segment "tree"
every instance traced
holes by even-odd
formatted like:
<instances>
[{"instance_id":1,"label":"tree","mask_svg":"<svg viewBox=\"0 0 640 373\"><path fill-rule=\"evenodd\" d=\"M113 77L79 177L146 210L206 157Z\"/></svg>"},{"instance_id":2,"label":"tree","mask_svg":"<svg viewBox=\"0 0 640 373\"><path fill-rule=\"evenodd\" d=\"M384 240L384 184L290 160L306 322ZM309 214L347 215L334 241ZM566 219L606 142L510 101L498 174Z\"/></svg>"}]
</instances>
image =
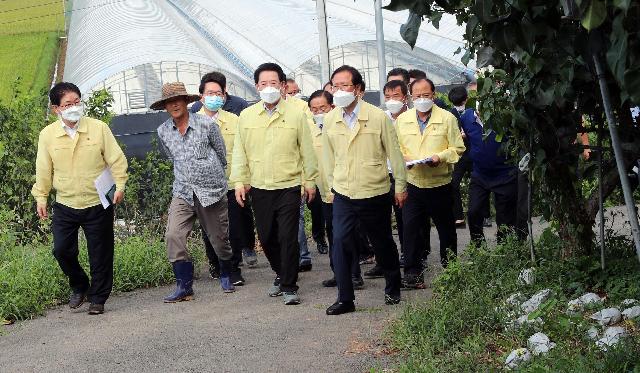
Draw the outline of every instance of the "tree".
<instances>
[{"instance_id":1,"label":"tree","mask_svg":"<svg viewBox=\"0 0 640 373\"><path fill-rule=\"evenodd\" d=\"M459 24L466 24L466 50L461 59L466 64L475 55L478 68L491 65L478 79L480 110L484 120L499 134L508 134L508 145L514 155L522 149L531 154L535 180L539 185L545 215L557 222L560 236L566 243L563 255L567 257L588 253L592 250L594 238L593 227L598 209L598 191L584 194L578 176L578 158L583 149L575 141L579 133L603 128L605 124L599 88L595 72L593 55L597 53L606 63L606 77L622 141L626 166L640 157L640 129L634 123L629 109L640 102L640 3L629 0L556 0L392 0L386 9L394 11L410 9L409 19L401 29L402 36L413 48L422 19L430 20L436 28L444 12L455 15ZM620 183L611 153L605 154L603 180L604 196L609 196ZM581 177L594 177L595 167L589 167ZM606 146L609 132L601 131Z\"/></svg>"}]
</instances>

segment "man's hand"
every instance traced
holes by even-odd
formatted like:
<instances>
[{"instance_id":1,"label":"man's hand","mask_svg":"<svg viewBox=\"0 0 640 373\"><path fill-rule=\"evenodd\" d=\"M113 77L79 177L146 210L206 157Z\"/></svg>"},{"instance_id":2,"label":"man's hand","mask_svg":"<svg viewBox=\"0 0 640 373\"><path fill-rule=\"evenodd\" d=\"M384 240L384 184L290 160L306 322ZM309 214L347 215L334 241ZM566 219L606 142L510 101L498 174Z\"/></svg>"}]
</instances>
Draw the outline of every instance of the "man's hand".
<instances>
[{"instance_id":1,"label":"man's hand","mask_svg":"<svg viewBox=\"0 0 640 373\"><path fill-rule=\"evenodd\" d=\"M121 203L124 199L124 192L122 191L116 191L114 194L113 203L116 204L116 205Z\"/></svg>"},{"instance_id":2,"label":"man's hand","mask_svg":"<svg viewBox=\"0 0 640 373\"><path fill-rule=\"evenodd\" d=\"M583 159L586 161L590 159L590 157L591 149L584 149L582 155Z\"/></svg>"},{"instance_id":3,"label":"man's hand","mask_svg":"<svg viewBox=\"0 0 640 373\"><path fill-rule=\"evenodd\" d=\"M43 220L48 218L47 206L45 205L38 204L37 207L37 214L41 220L42 218Z\"/></svg>"},{"instance_id":4,"label":"man's hand","mask_svg":"<svg viewBox=\"0 0 640 373\"><path fill-rule=\"evenodd\" d=\"M236 200L241 207L245 207L244 201L245 202L246 201L246 197L251 187L250 185L244 185L246 186L236 187L235 190L235 194Z\"/></svg>"},{"instance_id":5,"label":"man's hand","mask_svg":"<svg viewBox=\"0 0 640 373\"><path fill-rule=\"evenodd\" d=\"M432 161L428 164L431 167L435 167L439 166L441 160L440 159L438 155L433 155L431 158Z\"/></svg>"},{"instance_id":6,"label":"man's hand","mask_svg":"<svg viewBox=\"0 0 640 373\"><path fill-rule=\"evenodd\" d=\"M405 192L399 193L395 193L395 201L396 205L400 208L402 208L407 198L408 194L405 190Z\"/></svg>"},{"instance_id":7,"label":"man's hand","mask_svg":"<svg viewBox=\"0 0 640 373\"><path fill-rule=\"evenodd\" d=\"M304 197L306 202L309 203L313 201L315 197L316 193L316 189L315 187L311 188L306 188L305 186L304 191Z\"/></svg>"}]
</instances>

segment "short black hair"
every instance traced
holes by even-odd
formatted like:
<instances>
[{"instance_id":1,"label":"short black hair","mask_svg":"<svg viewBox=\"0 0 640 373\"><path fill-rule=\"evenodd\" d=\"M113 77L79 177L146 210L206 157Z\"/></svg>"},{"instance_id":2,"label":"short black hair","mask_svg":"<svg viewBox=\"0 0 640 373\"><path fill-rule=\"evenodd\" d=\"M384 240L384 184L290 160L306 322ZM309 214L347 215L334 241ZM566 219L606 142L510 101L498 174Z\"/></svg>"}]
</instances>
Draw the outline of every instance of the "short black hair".
<instances>
[{"instance_id":1,"label":"short black hair","mask_svg":"<svg viewBox=\"0 0 640 373\"><path fill-rule=\"evenodd\" d=\"M347 65L343 65L335 70L332 74L331 77L331 82L337 73L344 72L346 71L350 73L352 77L352 84L355 86L359 86L361 87L361 91L365 92L365 84L362 76L360 72L355 68L351 66Z\"/></svg>"},{"instance_id":2,"label":"short black hair","mask_svg":"<svg viewBox=\"0 0 640 373\"><path fill-rule=\"evenodd\" d=\"M204 93L204 88L207 83L216 83L220 85L223 91L226 91L226 79L225 75L219 72L211 72L204 75L201 80L199 87L199 91L201 95Z\"/></svg>"},{"instance_id":3,"label":"short black hair","mask_svg":"<svg viewBox=\"0 0 640 373\"><path fill-rule=\"evenodd\" d=\"M330 93L324 90L317 90L312 93L309 97L308 104L310 108L311 102L312 100L319 97L324 96L328 103L331 105L333 104L333 95Z\"/></svg>"},{"instance_id":4,"label":"short black hair","mask_svg":"<svg viewBox=\"0 0 640 373\"><path fill-rule=\"evenodd\" d=\"M59 106L62 98L64 95L70 92L75 92L79 96L81 96L81 93L79 89L75 84L68 82L59 82L52 87L49 92L49 98L52 105Z\"/></svg>"},{"instance_id":5,"label":"short black hair","mask_svg":"<svg viewBox=\"0 0 640 373\"><path fill-rule=\"evenodd\" d=\"M389 77L394 76L401 75L404 82L404 83L408 85L410 81L410 78L409 71L403 68L394 68L387 73L387 79L388 81Z\"/></svg>"},{"instance_id":6,"label":"short black hair","mask_svg":"<svg viewBox=\"0 0 640 373\"><path fill-rule=\"evenodd\" d=\"M278 64L269 62L270 63L264 63L258 66L254 73L254 78L255 84L257 84L259 80L259 76L262 72L267 71L272 71L277 73L280 82L285 82L287 78L283 70Z\"/></svg>"},{"instance_id":7,"label":"short black hair","mask_svg":"<svg viewBox=\"0 0 640 373\"><path fill-rule=\"evenodd\" d=\"M408 71L409 75L409 78L418 79L426 79L427 77L426 73L424 71L417 69L412 69Z\"/></svg>"},{"instance_id":8,"label":"short black hair","mask_svg":"<svg viewBox=\"0 0 640 373\"><path fill-rule=\"evenodd\" d=\"M449 91L448 96L449 100L451 101L453 105L458 106L462 105L468 97L467 89L463 86L455 86Z\"/></svg>"},{"instance_id":9,"label":"short black hair","mask_svg":"<svg viewBox=\"0 0 640 373\"><path fill-rule=\"evenodd\" d=\"M393 90L399 87L401 88L401 92L405 97L408 93L408 90L407 85L403 82L405 81L397 80L392 80L388 82L387 82L384 87L383 89L383 93L387 91L388 90Z\"/></svg>"},{"instance_id":10,"label":"short black hair","mask_svg":"<svg viewBox=\"0 0 640 373\"><path fill-rule=\"evenodd\" d=\"M419 82L425 81L429 84L431 88L433 93L437 92L436 91L433 81L427 78L418 78L411 83L409 87L410 92L412 93L414 85Z\"/></svg>"}]
</instances>

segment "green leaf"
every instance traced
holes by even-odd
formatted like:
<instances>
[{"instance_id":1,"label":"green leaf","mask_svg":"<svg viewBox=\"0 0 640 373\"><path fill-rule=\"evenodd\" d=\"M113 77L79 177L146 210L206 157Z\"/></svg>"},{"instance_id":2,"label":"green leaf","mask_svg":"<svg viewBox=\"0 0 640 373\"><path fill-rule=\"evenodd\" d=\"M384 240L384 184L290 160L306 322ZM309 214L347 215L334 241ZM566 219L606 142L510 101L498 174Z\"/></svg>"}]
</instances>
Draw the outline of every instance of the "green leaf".
<instances>
[{"instance_id":1,"label":"green leaf","mask_svg":"<svg viewBox=\"0 0 640 373\"><path fill-rule=\"evenodd\" d=\"M581 21L582 26L586 29L590 31L598 27L603 23L605 19L607 14L606 5L604 0L592 0L588 8Z\"/></svg>"},{"instance_id":2,"label":"green leaf","mask_svg":"<svg viewBox=\"0 0 640 373\"><path fill-rule=\"evenodd\" d=\"M485 67L489 65L492 65L494 60L493 56L494 50L491 46L486 46L481 48L477 51L476 62L476 67L479 68Z\"/></svg>"},{"instance_id":3,"label":"green leaf","mask_svg":"<svg viewBox=\"0 0 640 373\"><path fill-rule=\"evenodd\" d=\"M614 6L622 10L626 13L628 10L630 6L631 0L613 0L613 2Z\"/></svg>"},{"instance_id":4,"label":"green leaf","mask_svg":"<svg viewBox=\"0 0 640 373\"><path fill-rule=\"evenodd\" d=\"M413 49L417 40L418 35L420 26L423 18L419 15L412 12L409 15L407 22L400 27L400 34L404 41L408 43L411 47Z\"/></svg>"},{"instance_id":5,"label":"green leaf","mask_svg":"<svg viewBox=\"0 0 640 373\"><path fill-rule=\"evenodd\" d=\"M611 45L606 54L606 59L609 67L613 75L620 85L623 85L627 59L628 41L628 35L623 26L624 15L620 14L613 20L612 29L609 39L610 38Z\"/></svg>"},{"instance_id":6,"label":"green leaf","mask_svg":"<svg viewBox=\"0 0 640 373\"><path fill-rule=\"evenodd\" d=\"M630 97L633 102L637 104L640 103L640 67L635 66L626 70L624 74L624 86Z\"/></svg>"},{"instance_id":7,"label":"green leaf","mask_svg":"<svg viewBox=\"0 0 640 373\"><path fill-rule=\"evenodd\" d=\"M392 0L389 5L383 7L383 9L385 9L391 11L399 11L411 9L416 6L416 4L420 2L419 0Z\"/></svg>"}]
</instances>

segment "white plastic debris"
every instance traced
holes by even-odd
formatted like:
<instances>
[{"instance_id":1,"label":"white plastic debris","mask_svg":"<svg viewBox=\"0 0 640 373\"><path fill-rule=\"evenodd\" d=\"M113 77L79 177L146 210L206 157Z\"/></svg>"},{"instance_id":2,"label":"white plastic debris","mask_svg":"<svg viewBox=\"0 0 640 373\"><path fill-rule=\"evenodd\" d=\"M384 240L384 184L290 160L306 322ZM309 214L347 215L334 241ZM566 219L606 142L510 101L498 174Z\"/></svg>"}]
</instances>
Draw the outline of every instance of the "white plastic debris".
<instances>
[{"instance_id":1,"label":"white plastic debris","mask_svg":"<svg viewBox=\"0 0 640 373\"><path fill-rule=\"evenodd\" d=\"M637 301L639 300L633 299L626 299L622 301L620 305L621 307L619 308L626 308L634 305L640 302Z\"/></svg>"},{"instance_id":2,"label":"white plastic debris","mask_svg":"<svg viewBox=\"0 0 640 373\"><path fill-rule=\"evenodd\" d=\"M602 349L603 351L607 351L608 347L612 347L619 342L621 338L625 337L627 334L623 327L608 327L604 332L602 338L596 341L596 345Z\"/></svg>"},{"instance_id":3,"label":"white plastic debris","mask_svg":"<svg viewBox=\"0 0 640 373\"><path fill-rule=\"evenodd\" d=\"M640 306L633 306L622 311L623 318L626 320L628 319L632 319L636 318L640 316Z\"/></svg>"},{"instance_id":4,"label":"white plastic debris","mask_svg":"<svg viewBox=\"0 0 640 373\"><path fill-rule=\"evenodd\" d=\"M528 315L523 315L512 321L507 324L507 328L514 330L519 328L525 325L533 325L534 329L538 330L538 327L544 324L544 321L539 317L529 320Z\"/></svg>"},{"instance_id":5,"label":"white plastic debris","mask_svg":"<svg viewBox=\"0 0 640 373\"><path fill-rule=\"evenodd\" d=\"M589 338L593 340L597 340L599 336L599 333L597 328L593 326L589 328L586 333Z\"/></svg>"},{"instance_id":6,"label":"white plastic debris","mask_svg":"<svg viewBox=\"0 0 640 373\"><path fill-rule=\"evenodd\" d=\"M514 350L510 353L506 359L505 363L506 367L512 369L517 367L518 365L531 359L531 354L528 349L524 348L521 348Z\"/></svg>"},{"instance_id":7,"label":"white plastic debris","mask_svg":"<svg viewBox=\"0 0 640 373\"><path fill-rule=\"evenodd\" d=\"M545 289L540 291L535 294L528 300L521 304L521 310L525 313L530 313L538 309L539 306L550 297L551 293L551 289Z\"/></svg>"},{"instance_id":8,"label":"white plastic debris","mask_svg":"<svg viewBox=\"0 0 640 373\"><path fill-rule=\"evenodd\" d=\"M617 308L607 308L595 313L589 317L594 320L596 320L599 324L604 326L609 325L615 324L621 320L622 316L620 312Z\"/></svg>"},{"instance_id":9,"label":"white plastic debris","mask_svg":"<svg viewBox=\"0 0 640 373\"><path fill-rule=\"evenodd\" d=\"M585 306L596 304L601 304L604 300L594 293L587 293L573 300L569 301L568 306L568 310L571 312L576 312L584 310Z\"/></svg>"},{"instance_id":10,"label":"white plastic debris","mask_svg":"<svg viewBox=\"0 0 640 373\"><path fill-rule=\"evenodd\" d=\"M545 354L557 345L553 342L552 343L546 334L539 332L531 336L528 340L527 346L531 352L535 355Z\"/></svg>"},{"instance_id":11,"label":"white plastic debris","mask_svg":"<svg viewBox=\"0 0 640 373\"><path fill-rule=\"evenodd\" d=\"M534 268L529 268L521 271L518 277L519 284L520 283L526 285L531 285L535 283L535 277Z\"/></svg>"},{"instance_id":12,"label":"white plastic debris","mask_svg":"<svg viewBox=\"0 0 640 373\"><path fill-rule=\"evenodd\" d=\"M522 293L518 292L517 292L508 297L505 302L507 305L516 307L520 305L525 298L525 297Z\"/></svg>"}]
</instances>

